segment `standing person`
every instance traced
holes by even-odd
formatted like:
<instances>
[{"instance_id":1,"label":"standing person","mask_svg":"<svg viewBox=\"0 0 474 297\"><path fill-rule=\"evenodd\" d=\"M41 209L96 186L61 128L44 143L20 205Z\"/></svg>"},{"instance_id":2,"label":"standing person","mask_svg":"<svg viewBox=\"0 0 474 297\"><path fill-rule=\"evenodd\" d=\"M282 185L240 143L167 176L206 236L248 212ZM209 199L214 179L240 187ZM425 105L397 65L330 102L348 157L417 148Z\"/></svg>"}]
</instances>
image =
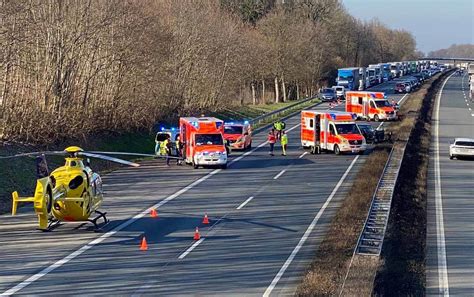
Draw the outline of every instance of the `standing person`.
<instances>
[{"instance_id":1,"label":"standing person","mask_svg":"<svg viewBox=\"0 0 474 297\"><path fill-rule=\"evenodd\" d=\"M182 156L183 144L180 139L180 134L177 134L175 138L175 146L177 161L177 165L182 165Z\"/></svg>"},{"instance_id":2,"label":"standing person","mask_svg":"<svg viewBox=\"0 0 474 297\"><path fill-rule=\"evenodd\" d=\"M272 156L274 156L273 151L274 149L274 145L276 141L276 138L274 129L271 129L269 132L267 139L268 142L270 147L269 155Z\"/></svg>"},{"instance_id":3,"label":"standing person","mask_svg":"<svg viewBox=\"0 0 474 297\"><path fill-rule=\"evenodd\" d=\"M282 130L281 140L279 141L281 141L282 151L282 155L285 156L286 156L286 152L288 143L288 137L285 131L286 130Z\"/></svg>"},{"instance_id":4,"label":"standing person","mask_svg":"<svg viewBox=\"0 0 474 297\"><path fill-rule=\"evenodd\" d=\"M170 136L168 135L164 141L162 143L163 148L162 151L166 157L166 166L170 166L170 164L171 148L172 144L171 146Z\"/></svg>"},{"instance_id":5,"label":"standing person","mask_svg":"<svg viewBox=\"0 0 474 297\"><path fill-rule=\"evenodd\" d=\"M276 139L280 139L281 135L281 132L283 128L283 123L280 121L278 121L274 123L274 127L276 131Z\"/></svg>"}]
</instances>

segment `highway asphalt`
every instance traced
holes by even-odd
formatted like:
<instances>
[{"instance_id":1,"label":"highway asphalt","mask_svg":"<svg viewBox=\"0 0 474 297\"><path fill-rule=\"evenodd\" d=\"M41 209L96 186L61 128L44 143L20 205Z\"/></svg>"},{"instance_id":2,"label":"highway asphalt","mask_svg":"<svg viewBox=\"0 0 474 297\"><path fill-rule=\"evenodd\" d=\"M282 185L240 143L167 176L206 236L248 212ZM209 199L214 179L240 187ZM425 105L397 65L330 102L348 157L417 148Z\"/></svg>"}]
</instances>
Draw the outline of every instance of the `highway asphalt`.
<instances>
[{"instance_id":1,"label":"highway asphalt","mask_svg":"<svg viewBox=\"0 0 474 297\"><path fill-rule=\"evenodd\" d=\"M474 138L474 107L468 96L468 76L464 76L451 76L446 83L439 98L439 115L435 110L433 120L433 133L431 145L428 184L428 214L427 257L427 296L474 296L474 160L449 160L449 143L456 137L463 137Z\"/></svg>"},{"instance_id":2,"label":"highway asphalt","mask_svg":"<svg viewBox=\"0 0 474 297\"><path fill-rule=\"evenodd\" d=\"M103 294L126 295L287 295L292 294L324 235L334 214L354 179L356 172L367 157L352 155L336 156L332 154L311 155L300 149L299 128L299 114L286 120L290 144L288 157L280 156L279 145L273 158L269 156L265 132L254 135L254 150L233 154L228 170L210 169L193 170L190 166L165 168L163 161L144 161L140 168L124 168L104 176L105 199L103 207L111 220L102 233L94 233L86 225L65 223L51 232L35 231L36 221L30 208L22 208L17 216L0 215L0 294L53 295L96 295ZM148 251L139 251L139 245L144 235L148 243ZM196 242L192 238L196 227L200 228L202 239ZM159 218L151 218L148 213L151 207L157 208ZM200 222L206 212L211 221L207 227ZM323 103L314 109L326 110L329 104ZM379 88L387 90L393 88L390 82Z\"/></svg>"}]
</instances>

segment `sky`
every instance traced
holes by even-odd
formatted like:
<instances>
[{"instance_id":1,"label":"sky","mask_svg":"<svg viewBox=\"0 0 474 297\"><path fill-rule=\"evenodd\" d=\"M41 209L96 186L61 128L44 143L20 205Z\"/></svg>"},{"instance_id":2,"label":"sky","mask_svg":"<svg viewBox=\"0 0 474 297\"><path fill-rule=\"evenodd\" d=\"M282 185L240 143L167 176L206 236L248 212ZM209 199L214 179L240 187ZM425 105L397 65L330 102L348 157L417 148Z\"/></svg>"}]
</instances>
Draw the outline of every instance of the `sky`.
<instances>
[{"instance_id":1,"label":"sky","mask_svg":"<svg viewBox=\"0 0 474 297\"><path fill-rule=\"evenodd\" d=\"M416 40L418 49L425 53L435 50L446 48L453 44L474 44L474 0L342 0L342 2L350 14L357 18L367 21L376 18L391 29L404 29L412 33Z\"/></svg>"}]
</instances>

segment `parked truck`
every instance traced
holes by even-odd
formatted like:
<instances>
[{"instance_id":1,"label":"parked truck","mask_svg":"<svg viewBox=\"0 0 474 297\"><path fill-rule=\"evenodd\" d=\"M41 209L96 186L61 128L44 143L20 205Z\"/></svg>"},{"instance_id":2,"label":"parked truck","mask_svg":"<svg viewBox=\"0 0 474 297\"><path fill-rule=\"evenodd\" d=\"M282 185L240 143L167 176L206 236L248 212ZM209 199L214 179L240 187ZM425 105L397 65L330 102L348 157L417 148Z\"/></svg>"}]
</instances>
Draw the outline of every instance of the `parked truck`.
<instances>
[{"instance_id":1,"label":"parked truck","mask_svg":"<svg viewBox=\"0 0 474 297\"><path fill-rule=\"evenodd\" d=\"M350 68L346 68L338 69L337 84L338 86L342 86L347 90L359 90L360 80L359 68L353 67Z\"/></svg>"},{"instance_id":2,"label":"parked truck","mask_svg":"<svg viewBox=\"0 0 474 297\"><path fill-rule=\"evenodd\" d=\"M382 66L381 67L382 73L382 79L384 82L388 81L392 79L390 68L390 64L388 63L382 63L378 65Z\"/></svg>"},{"instance_id":3,"label":"parked truck","mask_svg":"<svg viewBox=\"0 0 474 297\"><path fill-rule=\"evenodd\" d=\"M379 84L383 82L383 73L382 66L379 64L370 64L369 67L369 69L374 69L375 71L375 76L376 80L375 84Z\"/></svg>"},{"instance_id":4,"label":"parked truck","mask_svg":"<svg viewBox=\"0 0 474 297\"><path fill-rule=\"evenodd\" d=\"M401 64L398 62L393 62L391 63L390 64L390 68L392 76L392 78L397 78L401 76Z\"/></svg>"}]
</instances>

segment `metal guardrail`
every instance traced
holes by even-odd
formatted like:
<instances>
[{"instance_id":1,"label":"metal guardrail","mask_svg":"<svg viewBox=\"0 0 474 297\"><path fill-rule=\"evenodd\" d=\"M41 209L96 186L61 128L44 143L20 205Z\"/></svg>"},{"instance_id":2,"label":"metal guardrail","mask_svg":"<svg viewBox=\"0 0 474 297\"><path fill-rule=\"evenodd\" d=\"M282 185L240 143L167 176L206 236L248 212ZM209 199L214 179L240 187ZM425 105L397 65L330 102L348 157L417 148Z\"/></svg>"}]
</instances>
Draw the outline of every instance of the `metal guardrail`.
<instances>
[{"instance_id":1,"label":"metal guardrail","mask_svg":"<svg viewBox=\"0 0 474 297\"><path fill-rule=\"evenodd\" d=\"M391 151L373 196L370 208L362 231L359 237L356 249L355 254L361 255L380 256L389 218L392 200L400 169L403 159L406 146L406 142L403 146L394 146Z\"/></svg>"},{"instance_id":2,"label":"metal guardrail","mask_svg":"<svg viewBox=\"0 0 474 297\"><path fill-rule=\"evenodd\" d=\"M318 97L314 96L306 99L300 100L296 102L295 103L271 112L265 114L257 117L249 121L252 125L258 124L269 118L274 118L283 112L284 112L293 108L301 104L308 102L317 98Z\"/></svg>"}]
</instances>

